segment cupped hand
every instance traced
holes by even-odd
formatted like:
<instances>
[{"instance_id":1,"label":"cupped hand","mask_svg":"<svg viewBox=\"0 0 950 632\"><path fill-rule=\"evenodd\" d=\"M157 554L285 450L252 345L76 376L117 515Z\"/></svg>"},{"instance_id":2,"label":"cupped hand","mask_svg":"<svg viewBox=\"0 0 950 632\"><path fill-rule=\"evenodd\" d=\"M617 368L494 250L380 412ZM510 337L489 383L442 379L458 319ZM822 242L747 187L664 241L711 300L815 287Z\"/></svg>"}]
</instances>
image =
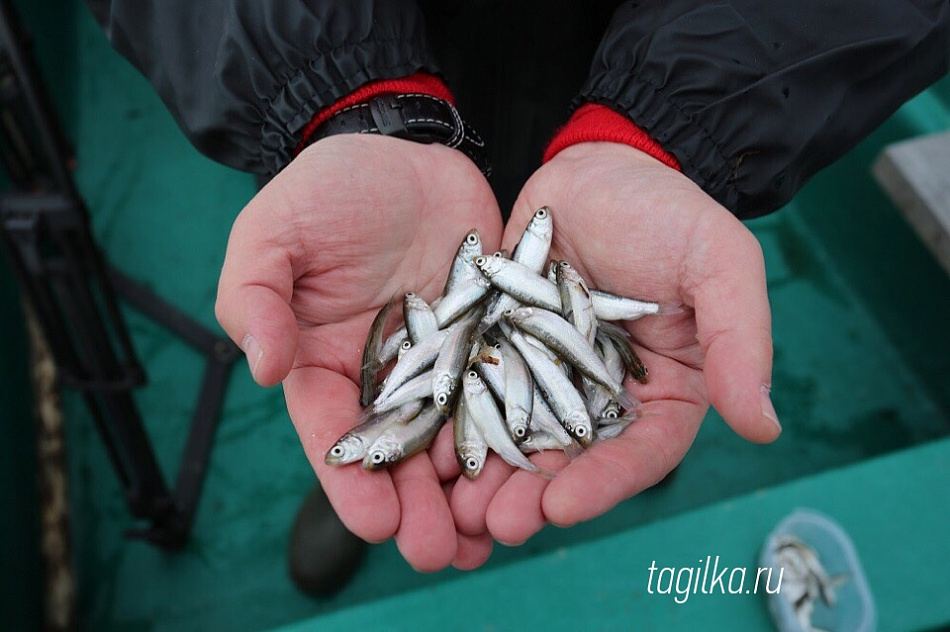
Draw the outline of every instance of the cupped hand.
<instances>
[{"instance_id":1,"label":"cupped hand","mask_svg":"<svg viewBox=\"0 0 950 632\"><path fill-rule=\"evenodd\" d=\"M650 374L649 384L641 385L628 378L627 387L643 404L640 417L617 438L595 444L570 464L562 453L543 453L531 459L543 467L560 470L552 481L496 462L476 484L456 483L450 503L461 531L472 536L486 532L502 543L520 544L548 523L566 526L593 518L664 478L685 456L711 403L738 434L753 442L771 442L782 432L768 396L772 358L771 325L762 252L757 240L738 220L683 175L635 149L615 143L583 143L565 149L538 170L526 184L516 202L501 245L511 250L536 208L550 206L555 228L551 256L569 261L592 287L627 296L686 306L680 313L647 317L625 324Z\"/></svg>"},{"instance_id":2,"label":"cupped hand","mask_svg":"<svg viewBox=\"0 0 950 632\"><path fill-rule=\"evenodd\" d=\"M388 300L411 290L429 300L439 295L457 247L469 229L477 227L487 250L497 248L502 229L498 207L489 185L470 160L458 151L439 145L425 145L375 135L343 135L322 140L308 148L254 197L234 222L219 283L216 313L225 330L245 351L255 380L262 385L283 384L287 406L307 456L342 521L354 534L373 542L394 537L405 559L419 570L436 570L453 563L461 567L477 566L489 556L493 541L486 534L470 537L458 533L446 498L459 471L451 448L451 432L442 432L431 452L419 454L389 471L369 473L356 465L334 468L323 463L327 449L355 424L360 411L358 386L362 349L373 317Z\"/></svg>"}]
</instances>

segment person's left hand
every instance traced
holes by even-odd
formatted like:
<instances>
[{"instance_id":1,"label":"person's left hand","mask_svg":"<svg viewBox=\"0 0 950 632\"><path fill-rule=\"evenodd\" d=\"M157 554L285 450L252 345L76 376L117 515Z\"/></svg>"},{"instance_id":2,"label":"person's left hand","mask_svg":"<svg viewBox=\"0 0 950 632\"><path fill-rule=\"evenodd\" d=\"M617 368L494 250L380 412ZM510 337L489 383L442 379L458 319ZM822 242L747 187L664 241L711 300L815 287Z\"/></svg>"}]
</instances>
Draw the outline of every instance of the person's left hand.
<instances>
[{"instance_id":1,"label":"person's left hand","mask_svg":"<svg viewBox=\"0 0 950 632\"><path fill-rule=\"evenodd\" d=\"M502 230L500 213L489 185L472 161L455 149L369 134L346 134L323 139L305 150L252 199L234 222L218 289L216 312L225 331L245 350L256 381L263 385L282 383L289 413L305 451L327 495L346 527L369 542L393 538L406 560L418 570L435 571L451 564L464 568L480 565L491 552L492 538L458 534L446 497L460 471L451 447L451 428L446 427L428 453L417 454L385 472L365 472L358 463L334 468L323 461L329 447L358 422L361 352L373 317L388 300L412 290L430 301L440 293L458 245L470 229L477 228L487 251L496 249Z\"/></svg>"},{"instance_id":2,"label":"person's left hand","mask_svg":"<svg viewBox=\"0 0 950 632\"><path fill-rule=\"evenodd\" d=\"M559 471L553 481L511 467L492 456L477 481L458 480L452 493L451 506L459 532L473 536L487 531L504 544L521 544L548 523L567 526L596 517L665 477L684 458L711 403L738 434L754 442L772 442L781 431L768 395L772 355L769 308L761 248L753 235L733 216L686 177L645 154L622 144L582 143L563 150L530 178L516 202L501 245L512 250L535 209L547 205L552 211L554 234L551 256L569 261L593 287L626 296L687 306L682 313L646 317L625 325L651 375L647 386L627 380L629 390L643 403L641 416L617 438L595 444L570 464L561 452L547 452L531 457L539 466Z\"/></svg>"}]
</instances>

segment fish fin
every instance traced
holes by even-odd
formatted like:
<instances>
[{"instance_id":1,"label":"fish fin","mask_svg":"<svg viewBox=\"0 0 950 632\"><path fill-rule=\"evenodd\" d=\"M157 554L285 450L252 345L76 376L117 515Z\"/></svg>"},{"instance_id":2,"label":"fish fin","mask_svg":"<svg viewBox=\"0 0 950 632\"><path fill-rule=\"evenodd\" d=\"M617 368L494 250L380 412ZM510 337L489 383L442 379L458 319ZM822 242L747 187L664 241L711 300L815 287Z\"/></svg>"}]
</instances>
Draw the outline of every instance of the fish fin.
<instances>
[{"instance_id":1,"label":"fish fin","mask_svg":"<svg viewBox=\"0 0 950 632\"><path fill-rule=\"evenodd\" d=\"M616 400L625 411L634 411L640 407L642 403L628 391L622 387L616 395Z\"/></svg>"},{"instance_id":2,"label":"fish fin","mask_svg":"<svg viewBox=\"0 0 950 632\"><path fill-rule=\"evenodd\" d=\"M635 421L656 418L662 416L660 413L652 412L644 414L641 406L626 410L623 415L615 419L611 419L609 424L601 424L604 425L621 425L625 428Z\"/></svg>"},{"instance_id":3,"label":"fish fin","mask_svg":"<svg viewBox=\"0 0 950 632\"><path fill-rule=\"evenodd\" d=\"M688 308L684 303L674 302L663 302L659 304L659 308L655 315L672 315L685 312Z\"/></svg>"},{"instance_id":4,"label":"fish fin","mask_svg":"<svg viewBox=\"0 0 950 632\"><path fill-rule=\"evenodd\" d=\"M535 473L544 478L550 480L556 477L557 472L544 468L539 467Z\"/></svg>"},{"instance_id":5,"label":"fish fin","mask_svg":"<svg viewBox=\"0 0 950 632\"><path fill-rule=\"evenodd\" d=\"M598 321L598 332L609 339L615 341L620 340L620 341L631 338L631 334L626 328L609 321Z\"/></svg>"},{"instance_id":6,"label":"fish fin","mask_svg":"<svg viewBox=\"0 0 950 632\"><path fill-rule=\"evenodd\" d=\"M578 442L572 438L570 443L564 446L563 449L564 453L568 456L569 460L573 461L585 452L585 448Z\"/></svg>"},{"instance_id":7,"label":"fish fin","mask_svg":"<svg viewBox=\"0 0 950 632\"><path fill-rule=\"evenodd\" d=\"M510 455L505 455L495 452L505 461L511 465L533 473L541 473L542 469L532 462L519 450L519 451Z\"/></svg>"},{"instance_id":8,"label":"fish fin","mask_svg":"<svg viewBox=\"0 0 950 632\"><path fill-rule=\"evenodd\" d=\"M370 359L363 364L362 364L360 368L361 372L371 369L378 373L378 371L382 368L383 364L377 359Z\"/></svg>"},{"instance_id":9,"label":"fish fin","mask_svg":"<svg viewBox=\"0 0 950 632\"><path fill-rule=\"evenodd\" d=\"M357 421L355 427L361 426L363 424L369 422L372 418L378 414L375 410L375 405L372 403L363 408L357 418Z\"/></svg>"}]
</instances>

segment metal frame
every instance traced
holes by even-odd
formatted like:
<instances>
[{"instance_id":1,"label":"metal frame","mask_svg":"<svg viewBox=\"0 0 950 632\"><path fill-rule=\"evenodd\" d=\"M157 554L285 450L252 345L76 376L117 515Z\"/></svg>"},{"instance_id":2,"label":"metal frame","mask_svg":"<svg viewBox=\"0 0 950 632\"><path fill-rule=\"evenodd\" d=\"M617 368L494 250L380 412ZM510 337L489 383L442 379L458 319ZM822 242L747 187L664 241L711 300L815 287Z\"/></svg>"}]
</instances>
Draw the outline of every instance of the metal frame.
<instances>
[{"instance_id":1,"label":"metal frame","mask_svg":"<svg viewBox=\"0 0 950 632\"><path fill-rule=\"evenodd\" d=\"M20 28L9 0L0 0L0 153L13 189L0 196L0 235L25 298L32 305L54 356L62 384L80 391L124 490L130 512L149 523L127 533L169 550L185 545L198 503L230 370L241 351L228 339L218 335L106 263L90 229L89 215L70 174L71 155L29 54L28 38ZM145 383L146 373L138 359L116 297L165 328L205 356L205 373L173 490L168 488L131 391Z\"/></svg>"}]
</instances>

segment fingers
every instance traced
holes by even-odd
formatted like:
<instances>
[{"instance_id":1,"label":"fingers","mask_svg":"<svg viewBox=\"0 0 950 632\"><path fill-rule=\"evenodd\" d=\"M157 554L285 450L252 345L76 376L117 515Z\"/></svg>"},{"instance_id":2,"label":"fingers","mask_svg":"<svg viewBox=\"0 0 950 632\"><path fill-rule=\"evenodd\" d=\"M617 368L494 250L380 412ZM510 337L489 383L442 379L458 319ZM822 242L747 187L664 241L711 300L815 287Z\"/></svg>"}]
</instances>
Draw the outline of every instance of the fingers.
<instances>
[{"instance_id":1,"label":"fingers","mask_svg":"<svg viewBox=\"0 0 950 632\"><path fill-rule=\"evenodd\" d=\"M438 475L439 480L446 482L453 481L458 478L461 470L455 455L452 421L450 419L440 431L438 435L428 450L429 456Z\"/></svg>"},{"instance_id":2,"label":"fingers","mask_svg":"<svg viewBox=\"0 0 950 632\"><path fill-rule=\"evenodd\" d=\"M421 453L391 469L392 481L399 499L401 510L401 519L395 538L400 553L417 571L432 572L445 568L456 559L458 540L452 515L446 498L432 463L427 454Z\"/></svg>"},{"instance_id":3,"label":"fingers","mask_svg":"<svg viewBox=\"0 0 950 632\"><path fill-rule=\"evenodd\" d=\"M782 431L768 395L771 380L772 356L771 319L767 293L765 269L760 246L753 235L735 220L736 232L722 242L730 246L729 253L716 253L703 259L702 282L692 283L698 340L705 356L704 371L710 402L736 432L747 440L763 443L775 440Z\"/></svg>"},{"instance_id":4,"label":"fingers","mask_svg":"<svg viewBox=\"0 0 950 632\"><path fill-rule=\"evenodd\" d=\"M450 500L450 505L459 533L473 536L485 533L487 529L485 519L487 509L496 493L502 486L511 474L513 468L495 455L490 455L477 479L473 481L463 477L456 482Z\"/></svg>"},{"instance_id":5,"label":"fingers","mask_svg":"<svg viewBox=\"0 0 950 632\"><path fill-rule=\"evenodd\" d=\"M465 571L476 569L485 563L490 556L493 548L493 541L491 535L487 534L472 536L458 534L457 554L455 560L451 563L456 569Z\"/></svg>"},{"instance_id":6,"label":"fingers","mask_svg":"<svg viewBox=\"0 0 950 632\"><path fill-rule=\"evenodd\" d=\"M335 467L324 464L327 451L341 435L351 428L359 413L357 388L351 380L331 370L313 367L302 367L294 370L284 383L286 403L307 456L313 466L330 501L345 526L355 534L369 542L382 542L393 536L402 555L417 571L430 572L442 569L455 562L474 567L483 563L490 551L477 537L460 544L466 548L458 554L460 543L446 495L434 466L427 453L419 454L386 471L366 472L357 464Z\"/></svg>"},{"instance_id":7,"label":"fingers","mask_svg":"<svg viewBox=\"0 0 950 632\"><path fill-rule=\"evenodd\" d=\"M219 282L215 310L218 321L227 333L245 352L254 379L260 384L266 386L277 384L286 376L292 367L296 352L298 327L290 304L294 281L292 266L287 251L271 240L262 238L262 231L251 215L249 219L239 217L232 229Z\"/></svg>"},{"instance_id":8,"label":"fingers","mask_svg":"<svg viewBox=\"0 0 950 632\"><path fill-rule=\"evenodd\" d=\"M244 351L253 377L257 383L263 386L272 386L280 382L289 372L293 365L297 344L297 325L291 308L278 294L264 286L244 286L229 290L220 290L216 311L220 323L227 333Z\"/></svg>"},{"instance_id":9,"label":"fingers","mask_svg":"<svg viewBox=\"0 0 950 632\"><path fill-rule=\"evenodd\" d=\"M495 495L487 509L485 520L488 531L501 543L511 546L520 545L542 529L547 522L542 507L542 498L551 480L528 471L516 470ZM532 461L539 467L553 471L561 470L568 462L565 454L554 451L548 451L533 457Z\"/></svg>"},{"instance_id":10,"label":"fingers","mask_svg":"<svg viewBox=\"0 0 950 632\"><path fill-rule=\"evenodd\" d=\"M457 569L465 571L476 569L485 563L490 556L493 548L493 541L490 534L484 533L473 535L465 535L457 532L456 555L451 565ZM467 480L456 475L451 481L443 483L442 488L445 498L451 498L455 485L461 480Z\"/></svg>"},{"instance_id":11,"label":"fingers","mask_svg":"<svg viewBox=\"0 0 950 632\"><path fill-rule=\"evenodd\" d=\"M624 500L659 482L682 460L694 439L706 410L705 406L683 401L664 401L644 405L644 418L634 421L619 437L595 444L558 474L543 492L541 506L545 520L560 526L570 526L603 514ZM496 517L492 514L492 527Z\"/></svg>"},{"instance_id":12,"label":"fingers","mask_svg":"<svg viewBox=\"0 0 950 632\"><path fill-rule=\"evenodd\" d=\"M295 370L284 382L286 404L307 456L313 466L331 503L346 527L356 535L370 542L382 542L393 536L400 527L401 516L399 499L389 472L375 472L370 475L357 465L337 467L326 465L324 459L326 452L344 432L352 428L359 413L357 388L353 382L337 373L323 368L308 367Z\"/></svg>"}]
</instances>

